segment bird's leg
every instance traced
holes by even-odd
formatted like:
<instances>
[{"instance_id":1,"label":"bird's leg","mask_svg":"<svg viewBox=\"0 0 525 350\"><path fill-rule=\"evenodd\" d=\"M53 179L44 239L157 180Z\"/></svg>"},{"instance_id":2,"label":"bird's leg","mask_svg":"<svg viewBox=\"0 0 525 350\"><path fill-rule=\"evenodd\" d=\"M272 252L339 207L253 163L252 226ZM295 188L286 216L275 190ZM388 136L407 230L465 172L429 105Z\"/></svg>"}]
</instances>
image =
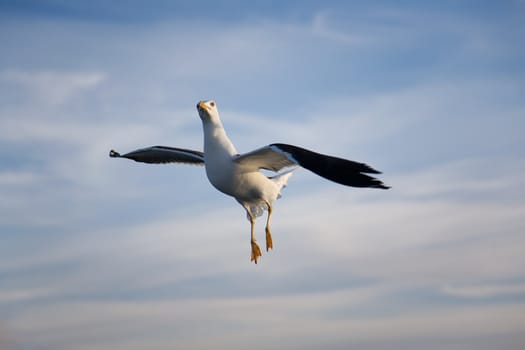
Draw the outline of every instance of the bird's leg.
<instances>
[{"instance_id":1,"label":"bird's leg","mask_svg":"<svg viewBox=\"0 0 525 350\"><path fill-rule=\"evenodd\" d=\"M248 216L250 220L251 226L251 261L254 261L256 265L258 257L262 256L261 251L257 243L256 242L254 234L254 230L255 220L252 214L247 209Z\"/></svg>"},{"instance_id":2,"label":"bird's leg","mask_svg":"<svg viewBox=\"0 0 525 350\"><path fill-rule=\"evenodd\" d=\"M266 250L273 249L273 245L271 233L270 228L270 220L272 212L272 205L268 202L266 202L268 210L268 214L266 224L265 230L266 234Z\"/></svg>"}]
</instances>

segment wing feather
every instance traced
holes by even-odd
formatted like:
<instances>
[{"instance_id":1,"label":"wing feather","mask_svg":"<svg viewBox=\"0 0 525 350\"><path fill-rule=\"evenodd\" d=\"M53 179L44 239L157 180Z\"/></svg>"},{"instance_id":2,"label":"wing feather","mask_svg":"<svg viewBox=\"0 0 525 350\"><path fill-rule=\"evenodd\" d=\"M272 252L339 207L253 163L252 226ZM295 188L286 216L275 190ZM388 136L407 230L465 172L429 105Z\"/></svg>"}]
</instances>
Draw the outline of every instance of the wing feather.
<instances>
[{"instance_id":1,"label":"wing feather","mask_svg":"<svg viewBox=\"0 0 525 350\"><path fill-rule=\"evenodd\" d=\"M255 171L261 169L271 170L277 172L286 167L298 165L296 161L287 154L279 150L272 147L272 145L268 145L247 153L239 155L233 161L241 165L246 169Z\"/></svg>"},{"instance_id":2,"label":"wing feather","mask_svg":"<svg viewBox=\"0 0 525 350\"><path fill-rule=\"evenodd\" d=\"M165 146L153 146L151 147L138 149L122 155L114 150L111 150L109 156L119 158L125 158L140 162L153 164L172 163L181 163L199 165L204 165L204 153L199 151Z\"/></svg>"},{"instance_id":3,"label":"wing feather","mask_svg":"<svg viewBox=\"0 0 525 350\"><path fill-rule=\"evenodd\" d=\"M278 171L285 167L296 165L303 167L322 177L343 185L355 187L368 187L386 189L391 188L384 185L383 182L366 174L380 174L380 172L366 164L332 156L315 152L293 145L279 143L275 143L245 154L239 155L234 161L244 166L248 169L265 169Z\"/></svg>"}]
</instances>

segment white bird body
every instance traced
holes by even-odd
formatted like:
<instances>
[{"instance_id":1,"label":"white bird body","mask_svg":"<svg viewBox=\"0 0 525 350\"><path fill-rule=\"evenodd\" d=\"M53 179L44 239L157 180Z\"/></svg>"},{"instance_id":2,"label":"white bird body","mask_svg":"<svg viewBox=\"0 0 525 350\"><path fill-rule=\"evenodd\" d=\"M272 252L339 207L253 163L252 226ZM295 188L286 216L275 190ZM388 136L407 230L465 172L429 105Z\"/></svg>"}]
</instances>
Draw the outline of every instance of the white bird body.
<instances>
[{"instance_id":1,"label":"white bird body","mask_svg":"<svg viewBox=\"0 0 525 350\"><path fill-rule=\"evenodd\" d=\"M281 177L269 178L260 172L259 167L252 167L247 163L233 162L239 155L235 147L228 137L220 119L217 108L209 108L206 104L201 102L198 108L203 123L204 145L204 163L208 180L219 191L233 197L248 211L255 217L260 216L264 210L280 196L280 190L286 183ZM288 172L282 176L289 177L292 172Z\"/></svg>"},{"instance_id":2,"label":"white bird body","mask_svg":"<svg viewBox=\"0 0 525 350\"><path fill-rule=\"evenodd\" d=\"M147 163L187 163L205 166L207 176L211 184L219 191L233 197L245 208L247 216L251 224L251 260L256 263L261 253L254 236L254 219L268 209L266 225L266 249L273 248L270 226L273 202L280 197L280 192L295 169L299 166L303 167L329 180L348 186L388 189L381 181L366 174L379 174L380 172L365 164L318 153L296 146L278 143L265 146L248 153L239 154L225 132L214 101L200 101L196 106L203 125L204 143L204 152L186 149L162 146L154 146L136 150L123 155L113 150L109 151L111 157L121 157ZM291 168L272 177L268 177L259 171L263 169L278 172L284 168Z\"/></svg>"}]
</instances>

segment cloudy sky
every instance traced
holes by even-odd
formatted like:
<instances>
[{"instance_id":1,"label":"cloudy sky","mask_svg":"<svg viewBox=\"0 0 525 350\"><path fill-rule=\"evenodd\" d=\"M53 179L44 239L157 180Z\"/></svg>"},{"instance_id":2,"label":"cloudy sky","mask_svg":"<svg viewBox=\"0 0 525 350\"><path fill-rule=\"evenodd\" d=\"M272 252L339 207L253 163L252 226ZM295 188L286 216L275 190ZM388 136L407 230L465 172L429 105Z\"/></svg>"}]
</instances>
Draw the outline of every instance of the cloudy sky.
<instances>
[{"instance_id":1,"label":"cloudy sky","mask_svg":"<svg viewBox=\"0 0 525 350\"><path fill-rule=\"evenodd\" d=\"M210 349L523 349L525 342L525 69L525 1L380 1L370 2L288 1L247 2L243 1L54 1L0 1L0 348L9 350ZM203 167L147 164L108 158L111 147L121 152L156 144L202 149L201 125L194 106L201 99L216 99L229 135L241 153L272 142L286 142L367 163L383 171L381 179L393 187L390 191L344 188L301 169L296 172L273 209L274 250L264 254L258 266L249 262L249 224L241 207L209 186ZM259 242L264 243L263 219L256 226Z\"/></svg>"}]
</instances>

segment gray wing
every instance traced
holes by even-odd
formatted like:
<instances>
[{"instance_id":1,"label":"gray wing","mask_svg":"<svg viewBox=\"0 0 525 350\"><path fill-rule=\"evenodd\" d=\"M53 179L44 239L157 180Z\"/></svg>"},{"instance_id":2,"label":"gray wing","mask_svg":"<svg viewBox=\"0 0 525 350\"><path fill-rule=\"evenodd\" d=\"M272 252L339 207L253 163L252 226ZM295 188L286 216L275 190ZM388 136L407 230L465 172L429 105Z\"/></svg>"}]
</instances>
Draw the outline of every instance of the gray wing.
<instances>
[{"instance_id":1,"label":"gray wing","mask_svg":"<svg viewBox=\"0 0 525 350\"><path fill-rule=\"evenodd\" d=\"M343 185L355 187L368 187L386 189L391 188L384 185L383 182L366 174L380 174L380 172L371 167L366 164L314 152L297 146L279 143L275 143L261 148L245 154L239 155L234 161L249 169L266 169L276 171L289 166L298 165L309 170L318 175L327 179Z\"/></svg>"},{"instance_id":2,"label":"gray wing","mask_svg":"<svg viewBox=\"0 0 525 350\"><path fill-rule=\"evenodd\" d=\"M239 163L244 169L255 171L261 169L271 170L277 172L286 167L295 166L300 165L286 153L281 151L273 145L269 145L244 154L238 155L234 158L234 162Z\"/></svg>"},{"instance_id":3,"label":"gray wing","mask_svg":"<svg viewBox=\"0 0 525 350\"><path fill-rule=\"evenodd\" d=\"M121 154L113 150L110 151L109 156L115 158L124 158L131 159L138 162L158 164L163 163L182 163L198 165L204 165L204 153L199 151L165 146L151 146L153 147L142 148L125 154Z\"/></svg>"}]
</instances>

